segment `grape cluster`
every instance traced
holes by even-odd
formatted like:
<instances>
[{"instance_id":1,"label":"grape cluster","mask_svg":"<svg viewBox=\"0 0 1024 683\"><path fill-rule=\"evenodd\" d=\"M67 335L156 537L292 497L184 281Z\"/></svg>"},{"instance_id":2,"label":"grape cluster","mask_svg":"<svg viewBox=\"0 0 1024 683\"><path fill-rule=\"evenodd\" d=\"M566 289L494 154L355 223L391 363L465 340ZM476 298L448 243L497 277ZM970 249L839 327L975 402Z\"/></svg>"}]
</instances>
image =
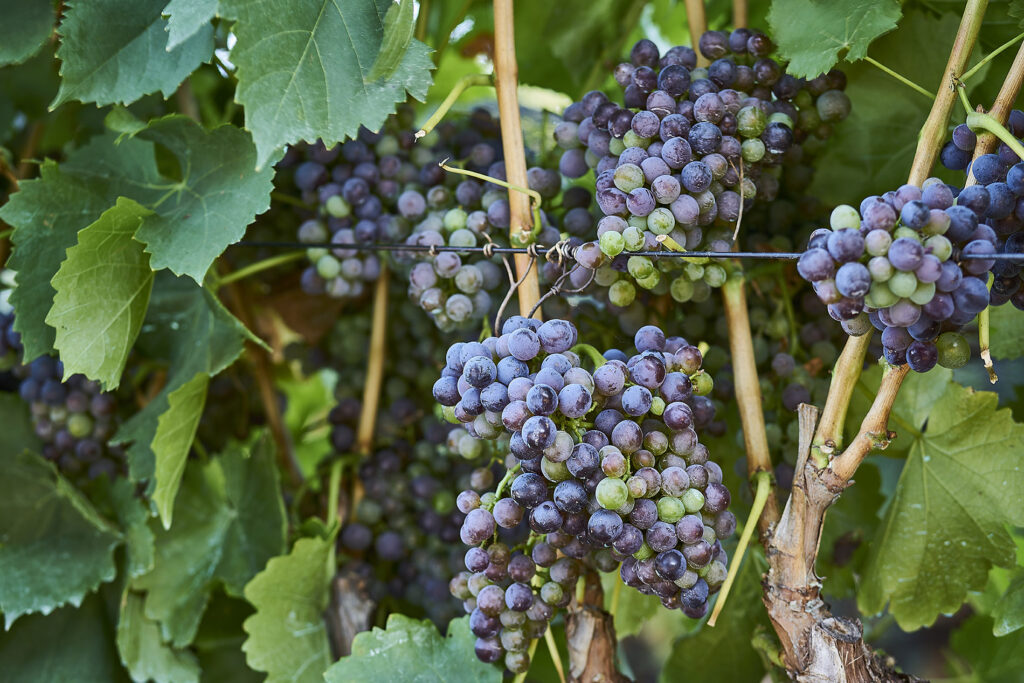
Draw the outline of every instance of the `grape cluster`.
<instances>
[{"instance_id":1,"label":"grape cluster","mask_svg":"<svg viewBox=\"0 0 1024 683\"><path fill-rule=\"evenodd\" d=\"M613 349L602 355L587 345L577 345L577 331L570 321L555 319L544 323L516 316L506 321L500 337L449 347L446 368L434 388L435 398L477 438L490 439L510 431L510 487L487 500L464 492L458 502L467 514L459 535L470 548L465 559L467 572L453 581L452 592L465 603L481 660L492 662L504 657L504 666L515 673L528 665L526 646L557 608L569 600L568 592L586 561L604 572L619 566L623 582L696 619L706 613L708 596L724 582L726 558L719 541L735 531L735 518L727 509L731 496L722 483L722 472L696 434L714 419L711 377L701 370L702 353L679 337L667 338L659 328L646 325L635 334L636 355ZM502 546L489 545L497 530L517 527L525 519L539 541L527 552L508 554ZM594 371L585 370L576 348L595 364Z\"/></svg>"},{"instance_id":2,"label":"grape cluster","mask_svg":"<svg viewBox=\"0 0 1024 683\"><path fill-rule=\"evenodd\" d=\"M831 215L831 229L820 229L814 232L797 265L800 276L813 283L816 294L849 335L862 335L879 328L885 359L892 364L907 364L913 371L926 372L936 365L960 368L969 358L969 346L959 331L990 303L986 278L995 261L988 259L961 259L961 255L994 255L999 240L995 231L983 221L990 218L990 193L982 186L969 187L957 194L938 178L929 178L921 187L910 185L862 201L859 211L848 205L838 206Z\"/></svg>"},{"instance_id":3,"label":"grape cluster","mask_svg":"<svg viewBox=\"0 0 1024 683\"><path fill-rule=\"evenodd\" d=\"M977 184L957 192L957 201L978 209L984 206L984 221L995 233L995 253L1024 254L1024 166L1020 157L1005 143L1000 142L996 153L983 154L971 162L978 138L964 123L954 129L951 139L942 150L941 161L952 170L964 170L973 175ZM994 278L991 287L989 303L998 306L1009 302L1017 308L1024 311L1024 261L994 260L991 267ZM1007 128L1018 140L1024 135L1024 112L1012 109L1007 122ZM987 251L987 247L980 245L975 247Z\"/></svg>"},{"instance_id":4,"label":"grape cluster","mask_svg":"<svg viewBox=\"0 0 1024 683\"><path fill-rule=\"evenodd\" d=\"M0 364L9 368L18 382L18 394L30 407L32 421L36 434L43 442L42 455L57 465L62 473L75 480L90 480L105 475L112 477L124 473L124 452L108 442L118 427L117 400L113 394L101 391L99 384L79 375L74 375L63 381L63 363L50 356L42 356L25 365L20 363L22 352L20 336L13 328L14 313L0 313Z\"/></svg>"},{"instance_id":5,"label":"grape cluster","mask_svg":"<svg viewBox=\"0 0 1024 683\"><path fill-rule=\"evenodd\" d=\"M631 50L630 61L615 68L615 79L624 87L622 105L595 90L567 108L553 135L564 151L559 168L565 177L580 178L592 168L596 175L597 204L603 215L596 227L597 241L578 251L577 261L593 274L598 286L609 287L609 299L617 306L628 305L636 295L636 287L671 294L678 302L692 299L704 285L717 288L725 281L725 270L714 262L673 259L658 260L633 253L703 246L716 252L731 249L733 231L741 214L756 198L771 201L778 193L784 166L799 166L797 185L809 184L811 166L802 164L850 111L843 73L835 70L806 82L785 73L785 68L769 56L774 48L765 34L738 29L730 34L709 31L700 38L699 49L712 65L698 68L696 54L690 47L675 46L662 56L652 41L640 40Z\"/></svg>"}]
</instances>

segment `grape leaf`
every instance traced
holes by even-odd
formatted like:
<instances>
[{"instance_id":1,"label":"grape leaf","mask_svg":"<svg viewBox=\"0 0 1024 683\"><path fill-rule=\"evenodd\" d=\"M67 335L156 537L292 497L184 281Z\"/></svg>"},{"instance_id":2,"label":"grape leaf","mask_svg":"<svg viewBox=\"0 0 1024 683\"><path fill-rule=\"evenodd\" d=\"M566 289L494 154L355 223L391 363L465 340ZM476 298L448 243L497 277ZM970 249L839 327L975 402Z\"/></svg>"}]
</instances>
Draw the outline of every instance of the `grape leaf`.
<instances>
[{"instance_id":1,"label":"grape leaf","mask_svg":"<svg viewBox=\"0 0 1024 683\"><path fill-rule=\"evenodd\" d=\"M125 590L121 603L120 616L117 628L117 645L121 660L134 680L161 683L196 683L199 679L199 667L195 655L187 650L177 650L162 642L159 624L146 617L144 613L144 598L134 591Z\"/></svg>"},{"instance_id":2,"label":"grape leaf","mask_svg":"<svg viewBox=\"0 0 1024 683\"><path fill-rule=\"evenodd\" d=\"M121 541L121 535L98 514L89 502L57 472L53 465L33 453L0 450L0 536L0 574L4 579L0 584L0 606L7 629L22 615L37 612L45 614L65 604L79 605L85 595L116 576L114 550Z\"/></svg>"},{"instance_id":3,"label":"grape leaf","mask_svg":"<svg viewBox=\"0 0 1024 683\"><path fill-rule=\"evenodd\" d=\"M16 393L0 392L0 423L4 427L0 432L0 452L9 453L16 453L28 450L36 452L41 445L41 441L35 433L29 407Z\"/></svg>"},{"instance_id":4,"label":"grape leaf","mask_svg":"<svg viewBox=\"0 0 1024 683\"><path fill-rule=\"evenodd\" d=\"M851 62L864 58L872 41L895 28L901 16L900 4L894 0L867 2L860 0L841 0L824 3L807 0L775 0L768 15L773 37L783 58L789 61L787 71L794 76L812 78L827 71L837 63L841 52L845 52L845 58Z\"/></svg>"},{"instance_id":5,"label":"grape leaf","mask_svg":"<svg viewBox=\"0 0 1024 683\"><path fill-rule=\"evenodd\" d=\"M248 618L242 626L249 636L242 647L248 664L255 670L268 672L268 682L285 681L319 683L332 660L323 613L328 604L330 583L335 568L330 565L336 530L328 538L301 538L296 543L289 554L270 559L265 568L245 586L245 597L256 609L256 613Z\"/></svg>"},{"instance_id":6,"label":"grape leaf","mask_svg":"<svg viewBox=\"0 0 1024 683\"><path fill-rule=\"evenodd\" d=\"M764 676L765 668L761 658L751 645L751 639L757 629L770 627L761 599L760 577L767 565L759 549L749 548L726 605L715 627L704 626L698 631L677 640L662 672L660 680L665 683L678 680L680 671L686 671L688 681L758 681Z\"/></svg>"},{"instance_id":7,"label":"grape leaf","mask_svg":"<svg viewBox=\"0 0 1024 683\"><path fill-rule=\"evenodd\" d=\"M182 176L173 186L152 199L155 213L144 220L137 236L152 256L153 269L168 268L178 275L187 274L200 284L212 264L228 245L239 240L255 216L269 209L274 171L270 165L256 172L256 150L249 135L238 128L226 124L208 132L199 124L184 116L168 116L151 122L138 136L168 150L178 162Z\"/></svg>"},{"instance_id":8,"label":"grape leaf","mask_svg":"<svg viewBox=\"0 0 1024 683\"><path fill-rule=\"evenodd\" d=\"M125 570L129 578L134 578L152 569L154 563L155 537L148 524L150 516L148 508L136 494L134 485L128 478L118 477L109 487L109 496L124 537L126 554Z\"/></svg>"},{"instance_id":9,"label":"grape leaf","mask_svg":"<svg viewBox=\"0 0 1024 683\"><path fill-rule=\"evenodd\" d=\"M195 421L204 404L206 383L197 377L212 377L230 365L241 353L249 333L223 306L216 297L187 278L162 273L157 276L155 289L139 340L148 357L167 361L170 365L167 383L157 396L122 425L114 439L117 443L132 443L128 450L129 472L134 481L151 480L162 491L159 511L166 526L172 521L174 509L171 505L177 487L172 485L179 475L175 474L186 458L193 439L184 437L195 432ZM176 398L173 411L170 400L173 393ZM162 438L167 433L175 435L174 439Z\"/></svg>"},{"instance_id":10,"label":"grape leaf","mask_svg":"<svg viewBox=\"0 0 1024 683\"><path fill-rule=\"evenodd\" d=\"M385 16L383 41L367 79L372 82L377 80L390 78L398 68L404 56L413 37L414 23L414 2L410 0L399 0L389 7Z\"/></svg>"},{"instance_id":11,"label":"grape leaf","mask_svg":"<svg viewBox=\"0 0 1024 683\"><path fill-rule=\"evenodd\" d=\"M159 416L153 442L154 452L166 456L156 458L155 483L152 498L166 527L170 526L172 520L173 504L185 467L188 453L194 439L204 407L210 376L200 371L190 380L167 395L168 410Z\"/></svg>"},{"instance_id":12,"label":"grape leaf","mask_svg":"<svg viewBox=\"0 0 1024 683\"><path fill-rule=\"evenodd\" d=\"M160 623L163 639L175 647L182 647L190 643L195 635L211 592L217 585L223 585L229 595L241 595L245 585L271 558L284 552L286 520L272 444L265 436L255 444L250 456L240 448L234 448L204 464L193 460L186 469L175 504L175 524L168 530L154 524L156 537L156 560L153 570L133 581L133 590L146 591L145 616Z\"/></svg>"},{"instance_id":13,"label":"grape leaf","mask_svg":"<svg viewBox=\"0 0 1024 683\"><path fill-rule=\"evenodd\" d=\"M54 344L64 364L64 379L79 373L99 382L107 391L118 386L129 353L143 322L153 283L153 273L143 244L134 239L134 233L149 211L132 200L120 198L115 205L78 234L78 243L66 251L67 257L51 281L56 293L52 307L45 321L57 330Z\"/></svg>"},{"instance_id":14,"label":"grape leaf","mask_svg":"<svg viewBox=\"0 0 1024 683\"><path fill-rule=\"evenodd\" d=\"M1002 597L996 604L992 612L994 623L993 634L1001 637L1018 630L1024 626L1024 570L1018 567L1008 588Z\"/></svg>"},{"instance_id":15,"label":"grape leaf","mask_svg":"<svg viewBox=\"0 0 1024 683\"><path fill-rule=\"evenodd\" d=\"M246 127L251 132L257 148L257 168L268 164L275 150L290 142L323 140L329 146L355 135L361 125L376 131L408 94L422 102L430 85L432 65L427 45L412 39L396 71L388 79L371 80L370 71L384 39L384 14L391 4L390 0L341 4L327 0L299 0L288 4L287 13L274 0L221 0L220 14L238 20L233 28L238 40L230 55L238 78L236 100L244 106Z\"/></svg>"},{"instance_id":16,"label":"grape leaf","mask_svg":"<svg viewBox=\"0 0 1024 683\"><path fill-rule=\"evenodd\" d=\"M990 618L979 615L975 615L969 619L952 634L950 642L954 651L970 665L971 673L969 680L978 683L1014 683L1020 680L1020 673L1024 665L1024 632L1019 632L1000 638L993 637Z\"/></svg>"},{"instance_id":17,"label":"grape leaf","mask_svg":"<svg viewBox=\"0 0 1024 683\"><path fill-rule=\"evenodd\" d=\"M166 49L171 51L205 28L216 15L219 0L170 0L162 11L162 15L167 18L167 27L168 37Z\"/></svg>"},{"instance_id":18,"label":"grape leaf","mask_svg":"<svg viewBox=\"0 0 1024 683\"><path fill-rule=\"evenodd\" d=\"M61 85L51 109L72 99L101 105L119 103L128 104L147 94L160 91L165 98L171 96L182 81L213 53L213 26L208 23L177 47L168 50L167 21L160 16L167 0L91 0L67 3L59 30L62 42L56 53L61 60Z\"/></svg>"},{"instance_id":19,"label":"grape leaf","mask_svg":"<svg viewBox=\"0 0 1024 683\"><path fill-rule=\"evenodd\" d=\"M1024 357L1024 312L1017 309L1011 305L1005 305L990 308L990 326L991 351L994 358L1007 360Z\"/></svg>"},{"instance_id":20,"label":"grape leaf","mask_svg":"<svg viewBox=\"0 0 1024 683\"><path fill-rule=\"evenodd\" d=\"M468 628L468 616L448 622L448 636L442 637L432 622L415 620L401 614L394 613L389 616L385 629L375 628L357 635L352 642L352 653L332 665L323 676L327 683L361 683L376 678L383 671L388 671L388 680L397 683L427 683L435 681L447 683L501 681L501 673L497 668L479 661L474 654L475 637Z\"/></svg>"},{"instance_id":21,"label":"grape leaf","mask_svg":"<svg viewBox=\"0 0 1024 683\"><path fill-rule=\"evenodd\" d=\"M53 5L49 0L0 0L0 16L3 20L0 24L0 66L22 62L33 56L49 39L55 20Z\"/></svg>"},{"instance_id":22,"label":"grape leaf","mask_svg":"<svg viewBox=\"0 0 1024 683\"><path fill-rule=\"evenodd\" d=\"M101 597L93 595L87 598L79 608L63 607L46 616L30 615L20 620L6 633L0 632L0 670L5 680L15 682L68 681L78 683L124 683L130 680L120 665L113 639L113 625L107 615Z\"/></svg>"},{"instance_id":23,"label":"grape leaf","mask_svg":"<svg viewBox=\"0 0 1024 683\"><path fill-rule=\"evenodd\" d=\"M879 613L886 604L902 629L911 630L932 623L938 614L955 612L968 592L984 588L991 565L1009 566L1015 562L1015 546L1005 526L1024 524L1024 513L1018 503L1024 494L1024 475L1017 462L1024 447L1024 426L1014 423L1008 409L997 410L998 397L992 392L975 392L950 382L945 392L935 402L926 420L916 424L921 434L913 439L894 498L872 546L857 601L863 613Z\"/></svg>"},{"instance_id":24,"label":"grape leaf","mask_svg":"<svg viewBox=\"0 0 1024 683\"><path fill-rule=\"evenodd\" d=\"M247 665L242 647L246 637L242 627L244 620L253 614L252 606L243 599L227 597L223 592L217 592L210 601L192 646L197 653L205 682L215 683L263 683L266 679L265 675L253 670Z\"/></svg>"}]
</instances>

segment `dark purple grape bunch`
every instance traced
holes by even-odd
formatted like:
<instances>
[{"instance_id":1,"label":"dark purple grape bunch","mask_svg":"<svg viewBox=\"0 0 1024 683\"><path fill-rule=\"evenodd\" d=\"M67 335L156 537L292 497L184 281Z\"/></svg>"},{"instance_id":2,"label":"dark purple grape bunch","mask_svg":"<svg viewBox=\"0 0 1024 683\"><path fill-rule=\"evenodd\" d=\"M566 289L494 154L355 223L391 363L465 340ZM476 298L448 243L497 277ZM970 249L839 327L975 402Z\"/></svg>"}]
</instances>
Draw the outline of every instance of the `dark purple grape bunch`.
<instances>
[{"instance_id":1,"label":"dark purple grape bunch","mask_svg":"<svg viewBox=\"0 0 1024 683\"><path fill-rule=\"evenodd\" d=\"M463 553L459 544L459 532L465 517L456 504L456 493L463 489L476 496L494 486L494 473L489 466L471 463L453 451L452 427L430 417L415 427L416 444L398 438L361 461L356 473L366 493L358 503L352 516L341 529L339 548L355 571L367 579L371 598L378 602L391 598L424 613L442 628L462 610L449 599L449 583L463 567Z\"/></svg>"},{"instance_id":2,"label":"dark purple grape bunch","mask_svg":"<svg viewBox=\"0 0 1024 683\"><path fill-rule=\"evenodd\" d=\"M50 356L40 356L26 365L20 364L22 349L20 337L13 327L14 313L0 314L0 356L18 381L19 396L29 405L35 433L42 440L42 456L56 464L60 471L74 481L88 481L104 475L112 478L124 474L125 460L123 449L109 443L119 425L118 402L114 394L101 391L99 384L79 375L74 375L63 381L63 363Z\"/></svg>"},{"instance_id":3,"label":"dark purple grape bunch","mask_svg":"<svg viewBox=\"0 0 1024 683\"><path fill-rule=\"evenodd\" d=\"M963 123L954 129L952 139L944 148L941 157L942 163L952 170L965 170L977 184L959 191L957 198L959 204L961 195L974 208L985 206L983 221L996 233L996 254L1024 254L1024 162L1005 142L1000 142L996 152L982 155L971 161L978 137ZM993 279L990 292L990 304L996 306L1012 303L1014 307L1024 311L1024 260L999 259L994 261L991 268ZM1024 111L1012 110L1005 127L1019 140L1024 134Z\"/></svg>"},{"instance_id":4,"label":"dark purple grape bunch","mask_svg":"<svg viewBox=\"0 0 1024 683\"><path fill-rule=\"evenodd\" d=\"M526 624L535 621L528 611L550 619L555 609L565 604L581 571L587 566L607 572L619 567L624 582L697 619L706 613L708 597L725 581L727 559L720 542L735 531L736 519L727 509L731 496L722 483L722 472L695 431L713 421L714 407L706 396L714 387L711 378L701 370L702 353L679 337L668 338L655 326L642 327L635 335L636 355L613 349L600 356L586 346L576 347L597 365L592 372L583 370L572 348L576 332L567 321L554 320L539 326L522 318L513 318L493 345L496 354L528 364L504 386L508 395L525 391L526 399L509 399L499 417L510 432L510 472L489 499L460 494L460 506L467 514L459 535L468 546L465 572L452 583L452 594L464 601L477 642L477 654L484 662L502 661L513 673L526 664L524 647L545 624L524 627L522 618L506 612L527 612ZM463 400L476 401L472 380L485 388L500 382L497 366L488 385L482 379L492 374L482 359L493 361L484 341L483 350L454 347L463 370L453 376L454 351L437 392L446 404L453 403L446 378L455 379L454 393L465 390L455 404L456 416L466 411ZM516 528L525 520L533 534L526 550L508 555L507 548L493 540L501 530ZM562 393L577 382L587 396L576 401L578 390Z\"/></svg>"},{"instance_id":5,"label":"dark purple grape bunch","mask_svg":"<svg viewBox=\"0 0 1024 683\"><path fill-rule=\"evenodd\" d=\"M651 258L633 253L704 247L716 251L729 251L740 214L756 200L772 201L788 168L800 164L850 111L843 73L835 70L808 81L785 74L785 67L771 58L772 42L762 33L739 28L731 33L709 31L700 38L699 48L711 65L697 68L697 54L689 47L677 45L662 55L652 41L644 39L634 45L629 60L615 68L615 78L624 90L621 104L593 90L567 108L553 135L564 150L559 169L568 178L581 178L593 168L596 178L596 200L603 217L597 223L595 248L579 256L582 268L602 271L594 280L608 288L613 304L624 307L634 299L636 286L685 301L693 297L697 281L716 288L724 282L726 271L714 264L675 260L655 264Z\"/></svg>"},{"instance_id":6,"label":"dark purple grape bunch","mask_svg":"<svg viewBox=\"0 0 1024 683\"><path fill-rule=\"evenodd\" d=\"M815 230L797 264L799 275L812 283L816 294L849 335L861 335L880 329L884 357L891 365L907 364L915 372L926 372L938 364L951 369L962 366L969 359L969 348L960 330L990 304L986 280L995 260L986 258L962 258L996 254L1000 240L990 224L990 192L981 186L969 187L958 193L937 178L929 178L921 187L910 185L862 201L859 211L848 205L838 206L831 215L831 229Z\"/></svg>"}]
</instances>

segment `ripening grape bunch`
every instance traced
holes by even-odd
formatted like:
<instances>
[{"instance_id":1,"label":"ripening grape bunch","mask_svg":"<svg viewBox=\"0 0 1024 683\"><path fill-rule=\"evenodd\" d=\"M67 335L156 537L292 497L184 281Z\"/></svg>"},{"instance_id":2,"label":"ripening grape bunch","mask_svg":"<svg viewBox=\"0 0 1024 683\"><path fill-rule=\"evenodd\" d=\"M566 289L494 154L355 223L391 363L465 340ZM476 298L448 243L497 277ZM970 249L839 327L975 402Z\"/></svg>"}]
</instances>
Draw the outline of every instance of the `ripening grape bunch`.
<instances>
[{"instance_id":1,"label":"ripening grape bunch","mask_svg":"<svg viewBox=\"0 0 1024 683\"><path fill-rule=\"evenodd\" d=\"M990 219L990 193L982 186L967 187L957 194L941 180L931 177L920 187L908 184L879 196L867 197L858 210L845 204L835 208L830 219L831 229L820 229L813 233L797 265L800 276L813 283L816 294L849 335L863 335L875 328L881 331L884 358L893 365L907 364L915 372L926 372L938 364L948 368L962 367L969 359L969 347L960 330L990 304L986 280L995 260L986 258L962 259L963 255L984 256L996 253L999 240L995 230L983 221Z\"/></svg>"},{"instance_id":2,"label":"ripening grape bunch","mask_svg":"<svg viewBox=\"0 0 1024 683\"><path fill-rule=\"evenodd\" d=\"M20 335L14 330L14 313L0 313L0 370L9 370L18 381L18 392L22 400L29 405L33 427L37 437L43 442L41 454L56 465L63 474L76 481L88 481L104 475L112 478L123 473L125 465L123 449L109 443L118 426L118 402L114 394L101 391L99 384L81 375L73 375L63 382L63 363L52 356L43 355L26 364L21 364L22 348Z\"/></svg>"},{"instance_id":3,"label":"ripening grape bunch","mask_svg":"<svg viewBox=\"0 0 1024 683\"><path fill-rule=\"evenodd\" d=\"M636 297L636 286L685 302L699 294L697 282L716 288L725 282L725 269L706 260L656 259L634 253L703 247L715 251L729 251L742 210L756 200L771 201L776 197L787 166L799 166L851 111L843 73L835 70L808 81L786 74L785 67L770 57L774 45L763 33L740 28L730 33L710 30L699 39L699 50L712 64L697 68L697 53L688 46L675 46L662 55L651 40L642 39L633 46L629 61L616 66L615 78L623 88L622 103L612 101L601 91L591 91L567 108L553 135L563 151L559 171L569 178L581 178L593 169L596 177L596 201L603 216L597 224L594 247L576 252L579 264L593 273L598 286L609 287L609 298L616 306L626 306ZM809 183L808 164L800 166L801 184Z\"/></svg>"},{"instance_id":4,"label":"ripening grape bunch","mask_svg":"<svg viewBox=\"0 0 1024 683\"><path fill-rule=\"evenodd\" d=\"M981 155L971 161L977 142L977 135L965 124L961 124L953 130L952 138L943 149L941 157L942 163L952 170L963 170L974 177L976 184L958 191L957 201L980 211L984 207L983 221L995 232L995 253L1012 254L1024 254L1024 162L1005 142L999 142L996 152ZM990 269L994 277L991 287L989 303L995 307L1009 303L1024 311L1024 262L1009 260L994 260ZM1024 111L1011 110L1006 127L1018 141L1024 134ZM982 244L975 248L986 249Z\"/></svg>"},{"instance_id":5,"label":"ripening grape bunch","mask_svg":"<svg viewBox=\"0 0 1024 683\"><path fill-rule=\"evenodd\" d=\"M515 316L504 323L501 336L449 347L446 366L434 389L435 398L474 436L488 440L510 431L508 491L500 489L488 500L469 493L460 495L460 506L467 514L459 535L468 546L466 572L451 588L471 614L470 627L477 636L477 655L486 662L502 661L511 672L529 665L524 651L534 629L544 633L539 619L563 605L584 561L610 572L618 565L623 582L696 619L706 614L708 598L726 577L726 557L719 541L735 532L735 517L727 510L731 495L722 483L722 472L696 434L713 420L712 378L701 370L702 353L679 336L668 338L655 326L643 326L634 336L635 355L612 349L603 354L578 342L576 328L567 320L538 321ZM490 544L497 530L517 527L525 519L540 542L530 550L496 560ZM588 372L575 349L596 365Z\"/></svg>"}]
</instances>

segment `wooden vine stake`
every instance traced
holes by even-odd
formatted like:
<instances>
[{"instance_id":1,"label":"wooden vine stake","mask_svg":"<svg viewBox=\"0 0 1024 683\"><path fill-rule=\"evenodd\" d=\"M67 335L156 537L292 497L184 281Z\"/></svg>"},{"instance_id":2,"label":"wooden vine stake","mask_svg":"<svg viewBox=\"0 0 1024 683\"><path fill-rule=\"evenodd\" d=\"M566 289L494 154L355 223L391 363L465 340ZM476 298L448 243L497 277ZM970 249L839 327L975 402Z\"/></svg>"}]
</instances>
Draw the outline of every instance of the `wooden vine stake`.
<instances>
[{"instance_id":1,"label":"wooden vine stake","mask_svg":"<svg viewBox=\"0 0 1024 683\"><path fill-rule=\"evenodd\" d=\"M506 179L509 184L523 188L528 187L527 171L518 100L518 69L515 46L513 0L494 0L493 6L495 34L494 78L498 103ZM529 196L524 193L509 189L510 218L510 234L513 244L524 243L529 238L533 225ZM535 273L524 279L518 288L520 314L527 317L540 298L539 283ZM516 275L522 279L530 266L531 256L524 254L515 254ZM541 313L538 308L534 316L540 319Z\"/></svg>"},{"instance_id":2,"label":"wooden vine stake","mask_svg":"<svg viewBox=\"0 0 1024 683\"><path fill-rule=\"evenodd\" d=\"M853 385L857 382L870 335L850 338L834 371L822 418L816 429L817 411L813 406L800 406L800 444L792 492L778 523L763 540L770 566L763 583L763 599L782 648L782 657L790 676L799 681L910 681L916 679L896 671L864 643L862 626L858 620L834 617L821 597L821 581L814 571L826 511L851 482L859 464L874 447L885 444L890 437L887 428L888 418L900 387L908 372L907 366L887 368L872 405L849 446L842 448L843 425ZM956 83L966 64L979 31L988 0L969 0L927 121L923 126L908 182L919 185L928 177L945 136L948 117L956 98Z\"/></svg>"}]
</instances>

